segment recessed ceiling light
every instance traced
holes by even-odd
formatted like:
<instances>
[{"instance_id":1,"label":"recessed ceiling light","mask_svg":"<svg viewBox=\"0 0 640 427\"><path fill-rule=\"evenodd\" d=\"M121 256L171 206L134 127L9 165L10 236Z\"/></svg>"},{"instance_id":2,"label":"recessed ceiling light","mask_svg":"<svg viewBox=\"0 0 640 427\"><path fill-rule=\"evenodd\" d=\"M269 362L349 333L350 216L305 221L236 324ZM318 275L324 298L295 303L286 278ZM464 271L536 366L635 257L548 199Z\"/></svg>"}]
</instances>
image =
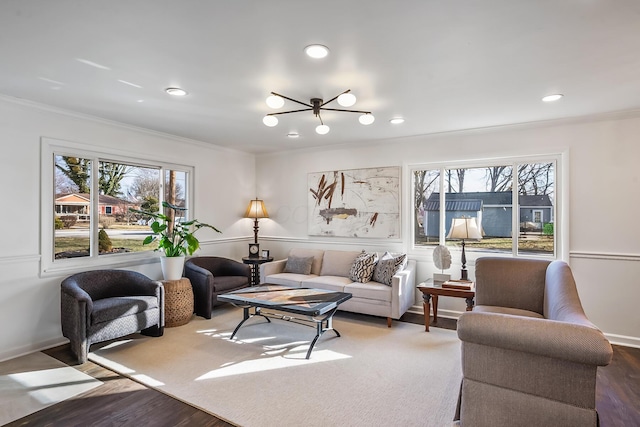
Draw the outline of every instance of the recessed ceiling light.
<instances>
[{"instance_id":1,"label":"recessed ceiling light","mask_svg":"<svg viewBox=\"0 0 640 427\"><path fill-rule=\"evenodd\" d=\"M290 138L298 138L300 135L296 132L291 132L286 135Z\"/></svg>"},{"instance_id":2,"label":"recessed ceiling light","mask_svg":"<svg viewBox=\"0 0 640 427\"><path fill-rule=\"evenodd\" d=\"M399 124L404 123L405 119L401 117L395 117L390 120L390 123L395 124Z\"/></svg>"},{"instance_id":3,"label":"recessed ceiling light","mask_svg":"<svg viewBox=\"0 0 640 427\"><path fill-rule=\"evenodd\" d=\"M549 95L542 98L542 101L547 102L552 102L556 101L560 99L565 95L562 94L551 94L553 95Z\"/></svg>"},{"instance_id":4,"label":"recessed ceiling light","mask_svg":"<svg viewBox=\"0 0 640 427\"><path fill-rule=\"evenodd\" d=\"M329 52L329 49L325 46L317 44L313 44L313 45L306 46L304 50L306 54L310 57L318 59L323 58L327 56Z\"/></svg>"},{"instance_id":5,"label":"recessed ceiling light","mask_svg":"<svg viewBox=\"0 0 640 427\"><path fill-rule=\"evenodd\" d=\"M180 88L172 87L165 89L165 92L173 96L183 96L187 95L187 92L184 90Z\"/></svg>"},{"instance_id":6,"label":"recessed ceiling light","mask_svg":"<svg viewBox=\"0 0 640 427\"><path fill-rule=\"evenodd\" d=\"M137 102L139 103L143 103L144 101L144 99L138 99Z\"/></svg>"}]
</instances>

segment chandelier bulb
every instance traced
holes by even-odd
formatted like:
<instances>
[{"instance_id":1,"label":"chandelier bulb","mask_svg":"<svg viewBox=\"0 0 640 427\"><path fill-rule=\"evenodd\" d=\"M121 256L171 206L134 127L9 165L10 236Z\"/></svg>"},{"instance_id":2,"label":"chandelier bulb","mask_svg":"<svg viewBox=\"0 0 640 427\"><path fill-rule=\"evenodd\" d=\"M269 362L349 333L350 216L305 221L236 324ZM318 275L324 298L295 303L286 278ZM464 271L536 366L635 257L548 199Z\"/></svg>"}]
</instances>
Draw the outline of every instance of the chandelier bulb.
<instances>
[{"instance_id":1,"label":"chandelier bulb","mask_svg":"<svg viewBox=\"0 0 640 427\"><path fill-rule=\"evenodd\" d=\"M340 95L339 95L337 99L337 101L340 105L344 107L348 107L353 106L356 102L356 96L350 93L344 93Z\"/></svg>"},{"instance_id":2,"label":"chandelier bulb","mask_svg":"<svg viewBox=\"0 0 640 427\"><path fill-rule=\"evenodd\" d=\"M330 130L329 126L322 124L323 125L318 125L315 130L316 130L316 133L323 135L327 134Z\"/></svg>"},{"instance_id":3,"label":"chandelier bulb","mask_svg":"<svg viewBox=\"0 0 640 427\"><path fill-rule=\"evenodd\" d=\"M375 120L375 118L372 114L368 113L364 113L366 114L362 114L359 118L359 122L364 125L368 125L372 124Z\"/></svg>"},{"instance_id":4,"label":"chandelier bulb","mask_svg":"<svg viewBox=\"0 0 640 427\"><path fill-rule=\"evenodd\" d=\"M278 120L277 117L268 115L263 118L263 122L266 126L271 127L273 127L277 125L278 124Z\"/></svg>"},{"instance_id":5,"label":"chandelier bulb","mask_svg":"<svg viewBox=\"0 0 640 427\"><path fill-rule=\"evenodd\" d=\"M270 95L270 96L266 98L266 104L271 108L276 109L280 108L284 106L285 101L282 97L275 95Z\"/></svg>"}]
</instances>

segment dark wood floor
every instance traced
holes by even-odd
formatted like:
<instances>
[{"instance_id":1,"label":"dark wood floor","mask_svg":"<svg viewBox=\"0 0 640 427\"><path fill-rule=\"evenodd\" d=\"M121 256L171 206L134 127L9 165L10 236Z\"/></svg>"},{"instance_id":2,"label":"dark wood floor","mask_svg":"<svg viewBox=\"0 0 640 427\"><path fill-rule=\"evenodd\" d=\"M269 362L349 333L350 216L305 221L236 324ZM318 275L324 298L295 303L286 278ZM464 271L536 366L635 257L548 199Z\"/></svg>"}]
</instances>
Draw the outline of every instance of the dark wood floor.
<instances>
[{"instance_id":1,"label":"dark wood floor","mask_svg":"<svg viewBox=\"0 0 640 427\"><path fill-rule=\"evenodd\" d=\"M203 426L220 427L232 425L207 413L90 362L78 366L71 356L68 346L64 345L44 352L103 382L103 385L73 398L44 409L7 425L12 426L168 426ZM640 349L615 346L613 360L609 366L599 369L597 380L597 409L600 416L600 427L621 427L640 426ZM407 313L401 320L422 325L424 319L422 315ZM455 330L456 320L440 318L437 327Z\"/></svg>"}]
</instances>

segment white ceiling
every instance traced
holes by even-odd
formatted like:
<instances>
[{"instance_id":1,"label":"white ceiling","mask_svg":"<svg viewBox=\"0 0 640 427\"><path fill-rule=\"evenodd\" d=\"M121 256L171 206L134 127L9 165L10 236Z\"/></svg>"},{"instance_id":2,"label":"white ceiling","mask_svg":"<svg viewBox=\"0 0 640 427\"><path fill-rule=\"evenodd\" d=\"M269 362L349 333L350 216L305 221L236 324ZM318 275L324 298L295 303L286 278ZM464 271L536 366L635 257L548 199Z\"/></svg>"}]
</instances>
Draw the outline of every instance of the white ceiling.
<instances>
[{"instance_id":1,"label":"white ceiling","mask_svg":"<svg viewBox=\"0 0 640 427\"><path fill-rule=\"evenodd\" d=\"M1 0L0 5L0 93L65 109L210 143L256 153L323 145L363 142L448 131L579 116L640 108L640 1L636 0L326 0L322 1L292 0ZM271 90L305 102L314 97L329 99L349 88L359 98L353 109L372 111L377 120L370 127L358 124L358 114L322 112L322 118L332 131L322 137L313 131L319 122L310 111L280 116L280 124L272 129L262 124L262 117L271 111L264 102ZM331 54L322 61L305 57L303 47L316 42L330 47ZM169 86L180 86L190 93L184 98L171 97L162 91ZM566 97L555 103L542 103L541 96L562 92ZM394 115L406 118L404 125L393 125L388 122ZM285 137L292 130L302 135L296 140ZM282 110L301 107L289 101ZM108 68L97 68L77 59L89 61Z\"/></svg>"}]
</instances>

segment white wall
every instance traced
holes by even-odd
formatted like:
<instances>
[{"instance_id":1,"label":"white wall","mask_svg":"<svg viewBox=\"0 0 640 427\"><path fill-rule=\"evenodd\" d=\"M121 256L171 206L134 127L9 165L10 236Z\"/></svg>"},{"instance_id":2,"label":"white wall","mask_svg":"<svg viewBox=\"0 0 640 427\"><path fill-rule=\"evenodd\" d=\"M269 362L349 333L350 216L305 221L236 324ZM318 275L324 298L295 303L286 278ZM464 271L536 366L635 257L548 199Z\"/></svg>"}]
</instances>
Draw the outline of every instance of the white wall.
<instances>
[{"instance_id":1,"label":"white wall","mask_svg":"<svg viewBox=\"0 0 640 427\"><path fill-rule=\"evenodd\" d=\"M393 140L377 143L293 151L258 156L256 161L258 194L265 200L271 215L270 219L261 221L261 244L277 257L283 257L292 245L327 247L336 244L340 247L377 250L381 248L404 249L418 262L418 280L426 280L434 272L430 251L411 250L408 224L411 220L409 209L410 182L406 171L411 164L560 153L565 152L566 179L563 184L567 190L568 244L561 254L572 266L584 308L591 320L603 330L613 342L640 347L640 314L636 308L640 292L640 227L628 226L637 223L637 215L640 211L639 169L640 149L640 113L634 113L458 132ZM308 237L306 229L307 173L330 170L386 166L403 165L405 199L403 205L404 239L400 241L385 241L361 239L337 239ZM439 313L454 317L464 310L464 300L441 298ZM473 256L469 268L473 277ZM453 253L454 261L459 260L459 254ZM452 267L451 272L459 268L459 264ZM422 301L417 299L417 311Z\"/></svg>"},{"instance_id":2,"label":"white wall","mask_svg":"<svg viewBox=\"0 0 640 427\"><path fill-rule=\"evenodd\" d=\"M246 244L251 236L251 220L241 218L249 200L255 196L255 159L253 155L89 118L73 115L0 96L0 176L3 187L0 217L0 325L0 360L65 342L60 329L60 282L64 277L40 276L40 139L44 137L91 145L98 151L102 150L123 152L136 157L176 162L194 166L194 218L217 226L224 234L217 234L203 229L198 236L202 244L201 254L215 254L239 259L246 254ZM141 265L125 265L156 279L161 278L159 263L155 262Z\"/></svg>"}]
</instances>

